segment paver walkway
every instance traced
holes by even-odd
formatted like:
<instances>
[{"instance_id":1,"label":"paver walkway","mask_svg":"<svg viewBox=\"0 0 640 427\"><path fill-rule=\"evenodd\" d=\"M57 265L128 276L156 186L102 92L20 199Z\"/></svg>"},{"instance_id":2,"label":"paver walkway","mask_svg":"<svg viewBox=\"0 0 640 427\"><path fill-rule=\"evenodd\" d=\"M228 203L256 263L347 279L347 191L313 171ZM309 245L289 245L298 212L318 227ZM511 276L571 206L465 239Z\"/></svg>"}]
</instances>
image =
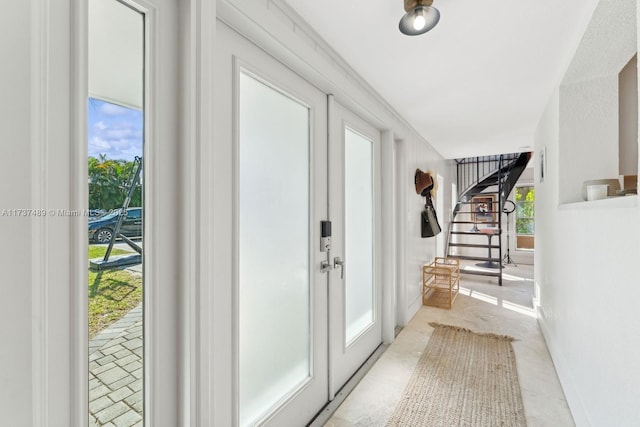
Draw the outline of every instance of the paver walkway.
<instances>
[{"instance_id":1,"label":"paver walkway","mask_svg":"<svg viewBox=\"0 0 640 427\"><path fill-rule=\"evenodd\" d=\"M89 426L120 427L142 427L143 395L143 349L142 302L122 318L98 334L90 341L89 348Z\"/></svg>"}]
</instances>

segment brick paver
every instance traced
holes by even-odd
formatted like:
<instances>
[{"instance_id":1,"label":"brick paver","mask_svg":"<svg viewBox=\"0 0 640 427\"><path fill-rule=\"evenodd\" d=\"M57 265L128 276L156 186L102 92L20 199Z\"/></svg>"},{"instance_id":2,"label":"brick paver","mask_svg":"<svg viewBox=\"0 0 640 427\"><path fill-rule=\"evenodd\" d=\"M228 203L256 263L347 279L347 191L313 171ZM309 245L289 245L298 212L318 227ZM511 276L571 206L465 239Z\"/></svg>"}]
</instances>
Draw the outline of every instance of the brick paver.
<instances>
[{"instance_id":1,"label":"brick paver","mask_svg":"<svg viewBox=\"0 0 640 427\"><path fill-rule=\"evenodd\" d=\"M143 351L142 330L142 304L140 304L121 319L100 333L89 342L89 426L106 427L142 427L142 396L143 381L142 376L142 357Z\"/></svg>"}]
</instances>

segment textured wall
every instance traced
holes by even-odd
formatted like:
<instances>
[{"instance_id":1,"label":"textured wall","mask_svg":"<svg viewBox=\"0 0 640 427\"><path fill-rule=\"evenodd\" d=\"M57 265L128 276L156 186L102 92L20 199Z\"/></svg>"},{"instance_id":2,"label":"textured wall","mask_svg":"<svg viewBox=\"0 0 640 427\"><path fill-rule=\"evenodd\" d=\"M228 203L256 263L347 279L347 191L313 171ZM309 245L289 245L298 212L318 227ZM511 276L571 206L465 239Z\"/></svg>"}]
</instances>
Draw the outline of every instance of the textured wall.
<instances>
[{"instance_id":1,"label":"textured wall","mask_svg":"<svg viewBox=\"0 0 640 427\"><path fill-rule=\"evenodd\" d=\"M560 170L560 203L582 201L582 188L584 180L607 179L618 179L618 77L616 71L606 77L560 86L560 150L559 155L562 166Z\"/></svg>"},{"instance_id":2,"label":"textured wall","mask_svg":"<svg viewBox=\"0 0 640 427\"><path fill-rule=\"evenodd\" d=\"M617 138L602 139L602 132L614 133L610 122L614 117L617 125L617 100L610 96L617 79L612 69L612 78L601 78L561 87L552 97L536 131L535 138L536 154L546 147L547 175L541 184L536 177L536 231L535 276L539 305L539 321L577 426L637 426L640 419L640 389L637 385L640 378L640 368L636 361L640 359L640 318L637 314L637 303L640 299L636 267L640 253L640 213L637 196L588 202L562 203L580 199L576 193L582 180L590 178L583 171L601 160L609 168L617 168ZM603 104L596 106L580 100L602 100ZM572 138L572 132L580 132L581 138ZM579 149L580 155L570 155Z\"/></svg>"}]
</instances>

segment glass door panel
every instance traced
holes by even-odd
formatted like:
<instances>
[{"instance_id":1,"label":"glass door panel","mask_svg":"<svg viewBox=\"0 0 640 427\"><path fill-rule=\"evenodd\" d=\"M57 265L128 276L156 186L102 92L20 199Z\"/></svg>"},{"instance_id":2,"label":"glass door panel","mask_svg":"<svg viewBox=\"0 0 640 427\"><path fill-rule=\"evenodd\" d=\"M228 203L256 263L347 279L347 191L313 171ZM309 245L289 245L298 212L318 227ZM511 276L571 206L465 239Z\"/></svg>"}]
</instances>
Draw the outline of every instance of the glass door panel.
<instances>
[{"instance_id":1,"label":"glass door panel","mask_svg":"<svg viewBox=\"0 0 640 427\"><path fill-rule=\"evenodd\" d=\"M374 300L375 296L374 281L374 246L374 210L373 187L374 180L373 171L373 142L352 129L345 127L344 133L345 179L344 187L345 243L345 258L349 264L349 268L344 272L345 282L345 309L346 313L345 332L346 346L374 322Z\"/></svg>"},{"instance_id":2,"label":"glass door panel","mask_svg":"<svg viewBox=\"0 0 640 427\"><path fill-rule=\"evenodd\" d=\"M239 390L240 426L250 425L302 386L311 376L311 268L310 251L312 237L310 223L311 200L310 195L310 108L275 88L241 71L239 87L239 364Z\"/></svg>"}]
</instances>

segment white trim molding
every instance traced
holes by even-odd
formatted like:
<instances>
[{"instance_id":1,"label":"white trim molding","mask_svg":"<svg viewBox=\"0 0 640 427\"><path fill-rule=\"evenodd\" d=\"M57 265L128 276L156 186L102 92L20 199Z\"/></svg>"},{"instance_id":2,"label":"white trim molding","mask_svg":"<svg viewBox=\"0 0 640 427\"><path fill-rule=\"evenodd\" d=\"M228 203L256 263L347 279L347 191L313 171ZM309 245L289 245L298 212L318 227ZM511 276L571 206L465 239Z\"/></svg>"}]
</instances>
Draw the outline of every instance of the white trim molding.
<instances>
[{"instance_id":1,"label":"white trim molding","mask_svg":"<svg viewBox=\"0 0 640 427\"><path fill-rule=\"evenodd\" d=\"M31 0L31 7L31 158L31 208L43 211L47 215L31 216L31 262L32 364L32 422L33 426L87 425L88 392L88 383L86 280L86 223L84 217L59 215L59 210L78 210L87 205L85 136L86 96L81 99L86 90L86 6L84 2L76 0Z\"/></svg>"},{"instance_id":2,"label":"white trim molding","mask_svg":"<svg viewBox=\"0 0 640 427\"><path fill-rule=\"evenodd\" d=\"M395 213L396 209L395 198L395 180L396 182L394 136L392 131L382 131L381 139L382 211L382 290L383 294L382 303L382 338L385 345L393 342L395 338L396 310L397 305L396 298L396 230Z\"/></svg>"},{"instance_id":3,"label":"white trim molding","mask_svg":"<svg viewBox=\"0 0 640 427\"><path fill-rule=\"evenodd\" d=\"M180 212L181 236L181 280L184 285L180 310L183 323L180 340L181 392L180 425L193 427L215 425L213 411L214 407L213 334L214 329L213 312L212 266L217 262L212 256L213 228L208 218L213 209L212 189L214 185L212 167L214 163L212 143L214 139L214 92L216 13L216 3L205 0L191 0L182 4L180 25L183 29L180 47L182 101L180 166L182 180L181 205L185 208Z\"/></svg>"}]
</instances>

